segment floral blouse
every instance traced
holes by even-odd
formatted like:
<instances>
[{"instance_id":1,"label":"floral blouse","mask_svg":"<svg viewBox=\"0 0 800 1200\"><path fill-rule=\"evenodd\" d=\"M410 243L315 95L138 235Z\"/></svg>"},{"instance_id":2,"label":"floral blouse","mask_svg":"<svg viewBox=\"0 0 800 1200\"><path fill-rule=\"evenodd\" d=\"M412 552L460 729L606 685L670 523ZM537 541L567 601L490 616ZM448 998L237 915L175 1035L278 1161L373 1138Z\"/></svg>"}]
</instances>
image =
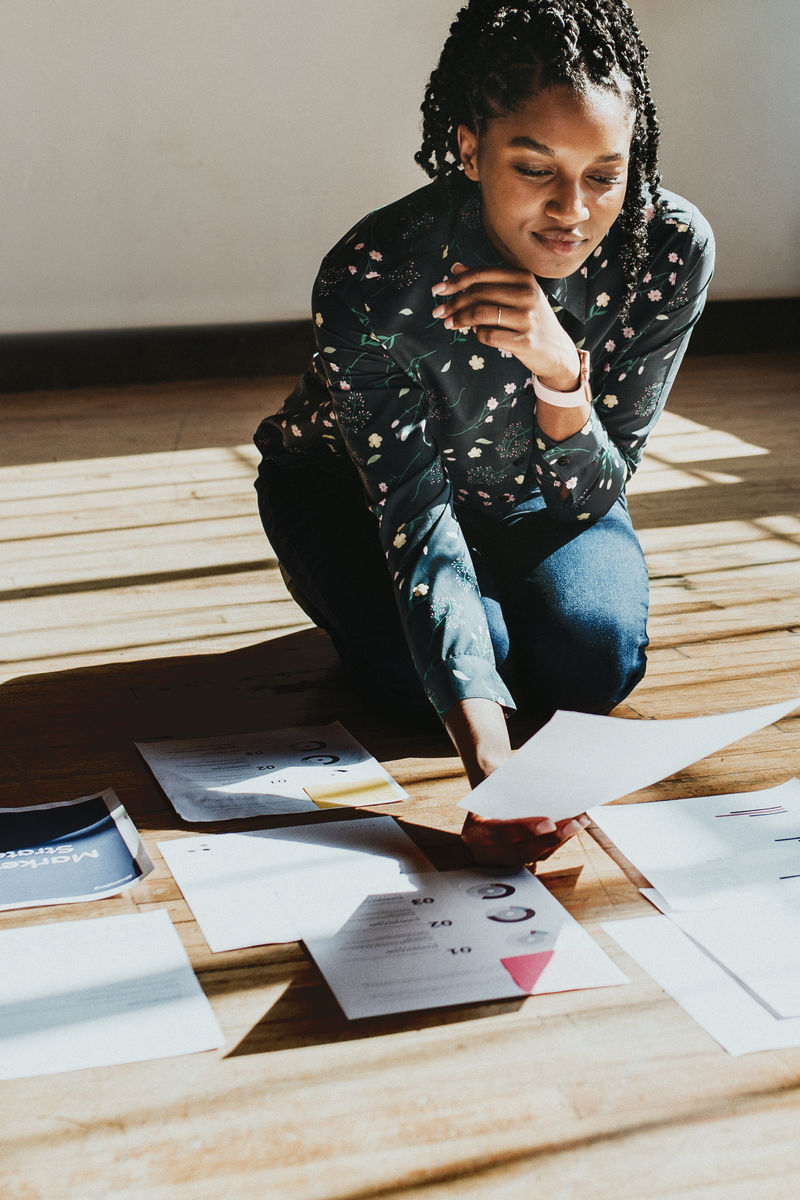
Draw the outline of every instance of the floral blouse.
<instances>
[{"instance_id":1,"label":"floral blouse","mask_svg":"<svg viewBox=\"0 0 800 1200\"><path fill-rule=\"evenodd\" d=\"M553 520L588 525L611 509L639 462L648 436L662 410L695 323L702 311L713 268L713 235L697 208L667 191L660 210L648 208L651 254L626 321L619 316L624 287L616 224L581 269L563 280L539 280L562 324L578 346L591 351L592 416L577 435L555 443L538 427L531 372L512 355L482 345L471 331L449 330L431 315L436 302L430 290L460 261L469 267L503 262L481 225L478 192L471 187L455 212L436 182L364 218L325 257L314 288L313 305L318 353L279 413L262 421L254 440L265 455L329 453L349 457L361 476L367 502L374 513L412 656L430 700L442 716L460 699L485 696L513 709L514 703L497 671L470 554L457 519L462 508L480 508L500 520L526 499L541 493Z\"/></svg>"}]
</instances>

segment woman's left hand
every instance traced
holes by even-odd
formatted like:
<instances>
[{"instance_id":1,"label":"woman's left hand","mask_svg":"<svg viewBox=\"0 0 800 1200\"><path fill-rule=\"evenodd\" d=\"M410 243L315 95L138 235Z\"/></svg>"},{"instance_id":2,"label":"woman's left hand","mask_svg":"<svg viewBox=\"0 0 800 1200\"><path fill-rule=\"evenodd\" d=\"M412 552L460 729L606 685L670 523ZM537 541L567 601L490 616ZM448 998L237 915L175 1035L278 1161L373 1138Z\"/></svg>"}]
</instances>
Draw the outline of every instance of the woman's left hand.
<instances>
[{"instance_id":1,"label":"woman's left hand","mask_svg":"<svg viewBox=\"0 0 800 1200\"><path fill-rule=\"evenodd\" d=\"M580 360L576 347L559 323L547 298L533 274L522 269L506 267L483 267L471 270L457 262L453 267L451 277L432 289L439 302L432 311L434 316L442 319L448 329L473 329L478 340L488 346L511 353L541 379L542 383L556 391L571 391L577 387L580 373Z\"/></svg>"},{"instance_id":2,"label":"woman's left hand","mask_svg":"<svg viewBox=\"0 0 800 1200\"><path fill-rule=\"evenodd\" d=\"M519 867L548 858L565 842L590 824L590 818L585 814L569 819L555 822L548 818L536 817L503 821L484 818L469 812L460 836L478 864Z\"/></svg>"}]
</instances>

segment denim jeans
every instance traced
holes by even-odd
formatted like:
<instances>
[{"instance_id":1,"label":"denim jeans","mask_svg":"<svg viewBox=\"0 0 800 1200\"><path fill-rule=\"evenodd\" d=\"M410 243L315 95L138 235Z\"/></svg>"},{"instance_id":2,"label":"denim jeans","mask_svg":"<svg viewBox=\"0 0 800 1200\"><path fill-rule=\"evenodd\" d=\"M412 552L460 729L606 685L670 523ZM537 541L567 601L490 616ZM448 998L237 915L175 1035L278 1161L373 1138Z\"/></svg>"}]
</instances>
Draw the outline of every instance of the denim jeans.
<instances>
[{"instance_id":1,"label":"denim jeans","mask_svg":"<svg viewBox=\"0 0 800 1200\"><path fill-rule=\"evenodd\" d=\"M499 517L464 508L456 512L472 555L498 669L519 708L545 721L557 707L603 714L619 703L645 674L649 583L642 552L622 496L606 516L587 528L552 520L538 495ZM262 522L291 594L314 622L329 634L354 685L381 708L413 719L426 719L433 715L407 648L374 518L366 506L362 486L350 462L332 455L289 454L262 462L256 484Z\"/></svg>"}]
</instances>

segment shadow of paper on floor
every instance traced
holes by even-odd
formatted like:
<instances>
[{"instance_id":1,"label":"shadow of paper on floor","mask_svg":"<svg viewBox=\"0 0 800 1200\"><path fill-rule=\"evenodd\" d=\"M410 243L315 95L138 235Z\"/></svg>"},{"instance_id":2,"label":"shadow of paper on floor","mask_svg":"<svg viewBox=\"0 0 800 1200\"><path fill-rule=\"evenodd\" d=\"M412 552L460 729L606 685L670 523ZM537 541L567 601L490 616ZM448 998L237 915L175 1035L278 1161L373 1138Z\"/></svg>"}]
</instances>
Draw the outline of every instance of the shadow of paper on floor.
<instances>
[{"instance_id":1,"label":"shadow of paper on floor","mask_svg":"<svg viewBox=\"0 0 800 1200\"><path fill-rule=\"evenodd\" d=\"M283 993L277 1002L225 1057L229 1058L361 1040L490 1018L518 1011L526 998L454 1006L351 1021L344 1016L331 991L312 966L308 979L296 978Z\"/></svg>"}]
</instances>

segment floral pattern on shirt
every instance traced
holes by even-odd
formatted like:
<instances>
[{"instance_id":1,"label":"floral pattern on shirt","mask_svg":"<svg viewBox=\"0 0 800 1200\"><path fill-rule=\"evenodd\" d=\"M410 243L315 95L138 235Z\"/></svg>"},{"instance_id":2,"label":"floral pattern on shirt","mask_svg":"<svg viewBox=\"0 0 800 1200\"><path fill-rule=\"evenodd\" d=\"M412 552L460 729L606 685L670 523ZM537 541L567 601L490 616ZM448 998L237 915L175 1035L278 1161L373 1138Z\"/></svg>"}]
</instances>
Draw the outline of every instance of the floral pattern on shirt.
<instances>
[{"instance_id":1,"label":"floral pattern on shirt","mask_svg":"<svg viewBox=\"0 0 800 1200\"><path fill-rule=\"evenodd\" d=\"M664 191L662 209L648 212L652 252L626 321L619 317L624 280L615 226L579 271L562 280L540 280L559 319L576 344L591 351L592 415L579 433L557 444L538 427L531 372L512 355L482 345L470 331L448 330L432 314L432 287L459 261L471 266L503 262L481 225L477 192L469 188L457 212L452 213L438 184L432 184L362 219L324 259L314 290L313 307L318 353L280 412L261 423L255 439L265 455L328 451L349 457L361 476L368 503L374 512L412 655L431 701L442 715L460 699L479 695L513 708L513 701L497 671L470 555L457 518L462 507L479 508L502 521L517 504L540 492L553 520L578 524L596 521L611 508L639 463L648 436L662 410L695 323L702 310L713 267L713 236L701 213L679 197Z\"/></svg>"}]
</instances>

